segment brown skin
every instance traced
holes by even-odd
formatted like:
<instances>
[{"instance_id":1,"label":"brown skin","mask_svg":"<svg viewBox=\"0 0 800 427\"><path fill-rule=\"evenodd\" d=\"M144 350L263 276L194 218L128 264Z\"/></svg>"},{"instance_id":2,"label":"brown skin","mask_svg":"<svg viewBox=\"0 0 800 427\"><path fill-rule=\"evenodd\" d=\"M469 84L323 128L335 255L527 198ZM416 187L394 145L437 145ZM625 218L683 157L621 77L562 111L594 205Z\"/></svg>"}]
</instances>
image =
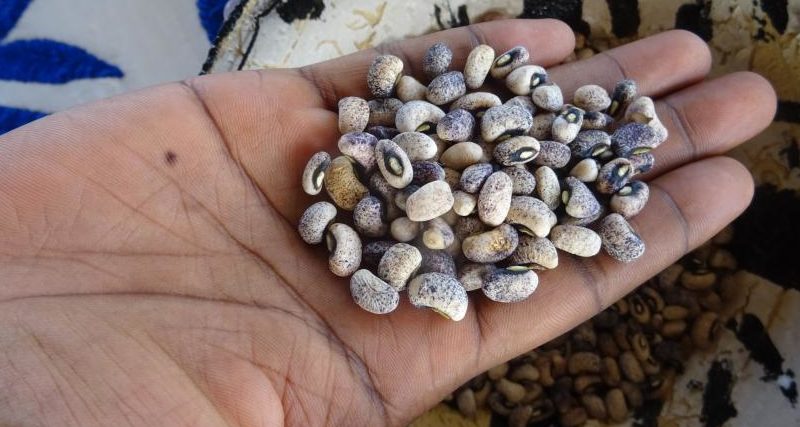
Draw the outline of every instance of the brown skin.
<instances>
[{"instance_id":1,"label":"brown skin","mask_svg":"<svg viewBox=\"0 0 800 427\"><path fill-rule=\"evenodd\" d=\"M739 73L700 83L711 64L706 46L691 34L675 30L579 62L551 68L552 77L568 94L581 84L598 82L608 88L623 75L638 80L643 93L658 97L658 110L672 137L657 150L658 166L649 175L652 201L632 222L649 246L646 255L628 266L603 256L585 261L562 255L560 269L541 274L541 287L531 299L517 304L497 304L475 294L466 318L457 324L403 302L397 311L384 317L365 313L352 303L346 280L330 275L323 249L304 245L295 231L296 220L313 199L302 195L299 179L306 159L318 149L333 151L338 137L335 100L346 95L367 96L364 78L374 50L297 70L277 70L210 76L136 92L57 114L0 137L0 385L0 425L30 426L153 425L402 425L473 375L561 334L602 309L721 229L746 207L752 195L751 177L738 162L717 156L762 130L774 115L775 97L770 85L755 74ZM470 48L479 40L501 52L521 42L532 51L532 62L552 67L571 51L574 38L563 24L548 20L494 22L448 31L383 47L383 51L400 55L418 77L424 50L435 41L445 40L455 52L454 68L461 67Z\"/></svg>"}]
</instances>

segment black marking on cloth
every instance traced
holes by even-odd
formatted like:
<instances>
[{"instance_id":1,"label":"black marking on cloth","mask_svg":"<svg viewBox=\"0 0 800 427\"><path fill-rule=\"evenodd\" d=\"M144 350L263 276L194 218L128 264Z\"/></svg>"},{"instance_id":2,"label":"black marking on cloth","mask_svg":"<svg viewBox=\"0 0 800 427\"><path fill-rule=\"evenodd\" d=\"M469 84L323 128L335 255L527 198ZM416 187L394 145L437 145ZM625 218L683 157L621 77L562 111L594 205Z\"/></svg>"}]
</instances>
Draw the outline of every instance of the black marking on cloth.
<instances>
[{"instance_id":1,"label":"black marking on cloth","mask_svg":"<svg viewBox=\"0 0 800 427\"><path fill-rule=\"evenodd\" d=\"M448 11L449 17L445 23L442 19L442 9L438 4L434 4L434 15L439 29L443 30L448 28L452 28L466 26L470 24L470 20L466 5L460 5L455 14L448 4Z\"/></svg>"},{"instance_id":2,"label":"black marking on cloth","mask_svg":"<svg viewBox=\"0 0 800 427\"><path fill-rule=\"evenodd\" d=\"M279 3L277 7L277 12L283 21L289 24L299 19L319 19L325 8L324 2L321 0L287 0L289 1Z\"/></svg>"},{"instance_id":3,"label":"black marking on cloth","mask_svg":"<svg viewBox=\"0 0 800 427\"><path fill-rule=\"evenodd\" d=\"M588 23L582 20L583 0L524 0L522 13L517 17L522 18L552 18L561 20L568 24L573 30L588 36L590 33L590 29Z\"/></svg>"},{"instance_id":4,"label":"black marking on cloth","mask_svg":"<svg viewBox=\"0 0 800 427\"><path fill-rule=\"evenodd\" d=\"M800 123L800 102L779 100L778 105L777 112L775 118L776 121L781 121L795 123Z\"/></svg>"},{"instance_id":5,"label":"black marking on cloth","mask_svg":"<svg viewBox=\"0 0 800 427\"><path fill-rule=\"evenodd\" d=\"M633 425L635 427L658 427L659 423L658 423L664 404L664 400L652 399L644 402L642 406L635 409L633 416L634 420Z\"/></svg>"},{"instance_id":6,"label":"black marking on cloth","mask_svg":"<svg viewBox=\"0 0 800 427\"><path fill-rule=\"evenodd\" d=\"M690 31L702 38L703 40L708 41L713 37L713 31L712 22L709 17L710 4L702 0L696 1L698 2L681 5L676 14L675 29L682 29Z\"/></svg>"},{"instance_id":7,"label":"black marking on cloth","mask_svg":"<svg viewBox=\"0 0 800 427\"><path fill-rule=\"evenodd\" d=\"M640 12L638 6L638 0L606 0L607 2L612 23L612 31L616 37L626 37L636 35L641 21L640 16Z\"/></svg>"},{"instance_id":8,"label":"black marking on cloth","mask_svg":"<svg viewBox=\"0 0 800 427\"><path fill-rule=\"evenodd\" d=\"M731 369L730 362L724 359L714 361L708 373L708 380L703 395L703 404L700 421L707 427L721 427L731 418L736 417L738 413L731 399L731 394L735 381Z\"/></svg>"},{"instance_id":9,"label":"black marking on cloth","mask_svg":"<svg viewBox=\"0 0 800 427\"><path fill-rule=\"evenodd\" d=\"M760 8L766 13L773 25L780 34L784 33L786 29L788 21L788 0L760 0Z\"/></svg>"}]
</instances>

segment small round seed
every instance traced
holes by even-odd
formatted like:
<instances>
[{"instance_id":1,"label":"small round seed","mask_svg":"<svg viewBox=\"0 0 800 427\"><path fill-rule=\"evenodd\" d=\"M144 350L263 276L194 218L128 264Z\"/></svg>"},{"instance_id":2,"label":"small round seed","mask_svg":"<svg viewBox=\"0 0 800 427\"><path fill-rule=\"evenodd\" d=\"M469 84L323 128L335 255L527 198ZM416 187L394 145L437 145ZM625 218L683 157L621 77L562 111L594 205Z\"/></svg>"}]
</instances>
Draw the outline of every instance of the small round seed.
<instances>
[{"instance_id":1,"label":"small round seed","mask_svg":"<svg viewBox=\"0 0 800 427\"><path fill-rule=\"evenodd\" d=\"M522 46L517 46L498 56L493 62L490 71L491 76L496 79L503 79L515 69L528 62L530 56L528 50Z\"/></svg>"},{"instance_id":2,"label":"small round seed","mask_svg":"<svg viewBox=\"0 0 800 427\"><path fill-rule=\"evenodd\" d=\"M586 111L598 112L606 110L611 105L611 99L606 90L600 86L596 85L584 85L577 89L574 94L573 101L576 106Z\"/></svg>"},{"instance_id":3,"label":"small round seed","mask_svg":"<svg viewBox=\"0 0 800 427\"><path fill-rule=\"evenodd\" d=\"M406 217L400 217L391 222L390 228L390 235L396 240L400 242L408 242L414 240L417 236L421 228L421 224L413 221Z\"/></svg>"},{"instance_id":4,"label":"small round seed","mask_svg":"<svg viewBox=\"0 0 800 427\"><path fill-rule=\"evenodd\" d=\"M556 112L560 110L564 104L563 97L560 87L553 83L546 83L535 88L532 93L532 100L537 107L547 111Z\"/></svg>"},{"instance_id":5,"label":"small round seed","mask_svg":"<svg viewBox=\"0 0 800 427\"><path fill-rule=\"evenodd\" d=\"M343 134L339 139L337 146L341 153L353 159L366 171L370 171L376 166L375 147L378 141L376 137L371 134L364 132L351 132Z\"/></svg>"},{"instance_id":6,"label":"small round seed","mask_svg":"<svg viewBox=\"0 0 800 427\"><path fill-rule=\"evenodd\" d=\"M492 107L485 111L481 119L481 135L485 142L492 142L502 136L510 136L523 135L531 128L533 120L532 116L525 108L514 105L501 105Z\"/></svg>"},{"instance_id":7,"label":"small round seed","mask_svg":"<svg viewBox=\"0 0 800 427\"><path fill-rule=\"evenodd\" d=\"M453 57L453 53L449 47L443 43L439 42L432 45L426 52L422 61L422 65L423 73L430 78L434 78L447 72Z\"/></svg>"},{"instance_id":8,"label":"small round seed","mask_svg":"<svg viewBox=\"0 0 800 427\"><path fill-rule=\"evenodd\" d=\"M344 134L351 132L362 132L366 127L369 120L370 110L367 101L358 97L344 97L338 103L338 125L340 133Z\"/></svg>"},{"instance_id":9,"label":"small round seed","mask_svg":"<svg viewBox=\"0 0 800 427\"><path fill-rule=\"evenodd\" d=\"M539 153L540 148L539 141L531 137L522 135L509 138L496 145L493 152L493 157L499 163L505 166L517 165L526 163L532 161Z\"/></svg>"},{"instance_id":10,"label":"small round seed","mask_svg":"<svg viewBox=\"0 0 800 427\"><path fill-rule=\"evenodd\" d=\"M397 129L403 132L421 131L427 133L433 130L440 119L444 117L445 113L437 106L426 101L418 100L412 100L404 104L397 110L394 123Z\"/></svg>"},{"instance_id":11,"label":"small round seed","mask_svg":"<svg viewBox=\"0 0 800 427\"><path fill-rule=\"evenodd\" d=\"M336 207L330 203L324 201L320 201L311 205L303 214L300 219L298 226L298 231L303 241L309 244L316 244L321 243L328 225L332 223L337 214Z\"/></svg>"},{"instance_id":12,"label":"small round seed","mask_svg":"<svg viewBox=\"0 0 800 427\"><path fill-rule=\"evenodd\" d=\"M324 182L327 193L338 207L344 210L352 211L356 205L368 192L367 188L361 183L356 173L353 162L347 157L340 156L332 160L332 161L324 176Z\"/></svg>"},{"instance_id":13,"label":"small round seed","mask_svg":"<svg viewBox=\"0 0 800 427\"><path fill-rule=\"evenodd\" d=\"M367 84L372 95L378 98L385 98L391 96L394 91L395 86L399 78L402 74L403 67L403 63L401 59L393 55L378 55L373 61L368 71L367 78Z\"/></svg>"},{"instance_id":14,"label":"small round seed","mask_svg":"<svg viewBox=\"0 0 800 427\"><path fill-rule=\"evenodd\" d=\"M516 95L530 95L533 89L547 82L548 76L544 68L536 65L524 65L515 69L506 76L505 80L506 86L510 91Z\"/></svg>"},{"instance_id":15,"label":"small round seed","mask_svg":"<svg viewBox=\"0 0 800 427\"><path fill-rule=\"evenodd\" d=\"M425 225L422 237L423 244L430 249L439 250L444 249L453 244L455 238L453 230L447 222L440 218L434 218Z\"/></svg>"},{"instance_id":16,"label":"small round seed","mask_svg":"<svg viewBox=\"0 0 800 427\"><path fill-rule=\"evenodd\" d=\"M563 225L557 225L551 230L550 239L557 249L582 257L590 257L595 255L600 251L601 245L601 239L599 235L590 229L581 226Z\"/></svg>"},{"instance_id":17,"label":"small round seed","mask_svg":"<svg viewBox=\"0 0 800 427\"><path fill-rule=\"evenodd\" d=\"M469 140L473 135L474 130L476 123L475 119L471 113L464 109L452 109L437 123L436 131L437 135L444 141L460 142Z\"/></svg>"},{"instance_id":18,"label":"small round seed","mask_svg":"<svg viewBox=\"0 0 800 427\"><path fill-rule=\"evenodd\" d=\"M406 154L411 162L423 160L428 160L432 159L436 156L437 150L436 144L432 138L425 134L420 132L403 132L392 138L392 141L398 145Z\"/></svg>"},{"instance_id":19,"label":"small round seed","mask_svg":"<svg viewBox=\"0 0 800 427\"><path fill-rule=\"evenodd\" d=\"M554 141L539 141L540 147L539 155L533 160L534 164L541 166L547 166L554 169L559 169L565 166L569 163L571 156L571 151L567 145Z\"/></svg>"},{"instance_id":20,"label":"small round seed","mask_svg":"<svg viewBox=\"0 0 800 427\"><path fill-rule=\"evenodd\" d=\"M614 213L607 216L600 222L599 233L602 239L603 247L608 254L614 258L622 262L630 262L641 257L645 250L645 245L641 238L632 228L622 215Z\"/></svg>"},{"instance_id":21,"label":"small round seed","mask_svg":"<svg viewBox=\"0 0 800 427\"><path fill-rule=\"evenodd\" d=\"M481 263L493 263L501 261L511 255L517 247L519 241L517 232L513 227L507 224L504 224L491 230L465 238L462 243L462 250L466 258L471 261Z\"/></svg>"},{"instance_id":22,"label":"small round seed","mask_svg":"<svg viewBox=\"0 0 800 427\"><path fill-rule=\"evenodd\" d=\"M584 115L584 119L582 125L582 129L593 130L602 130L610 128L614 122L613 118L607 114L600 112L587 111Z\"/></svg>"},{"instance_id":23,"label":"small round seed","mask_svg":"<svg viewBox=\"0 0 800 427\"><path fill-rule=\"evenodd\" d=\"M503 104L500 98L495 94L487 92L473 92L464 95L452 103L450 107L451 111L458 109L462 109L467 111L479 118L482 116L485 111L492 107L498 106Z\"/></svg>"},{"instance_id":24,"label":"small round seed","mask_svg":"<svg viewBox=\"0 0 800 427\"><path fill-rule=\"evenodd\" d=\"M393 187L400 189L410 184L413 178L413 172L410 160L404 151L395 143L390 140L382 140L377 143L374 151L379 170L388 183Z\"/></svg>"},{"instance_id":25,"label":"small round seed","mask_svg":"<svg viewBox=\"0 0 800 427\"><path fill-rule=\"evenodd\" d=\"M511 166L500 169L512 179L512 195L530 195L534 192L536 185L536 180L533 174L527 170L524 166Z\"/></svg>"},{"instance_id":26,"label":"small round seed","mask_svg":"<svg viewBox=\"0 0 800 427\"><path fill-rule=\"evenodd\" d=\"M483 150L481 146L473 142L466 141L457 143L449 147L441 156L439 160L444 166L457 170L462 170L467 167L475 164L481 161L483 157Z\"/></svg>"},{"instance_id":27,"label":"small round seed","mask_svg":"<svg viewBox=\"0 0 800 427\"><path fill-rule=\"evenodd\" d=\"M612 144L612 148L617 156L622 157L647 153L659 145L657 136L652 128L647 125L636 123L628 123L618 128L611 136Z\"/></svg>"},{"instance_id":28,"label":"small round seed","mask_svg":"<svg viewBox=\"0 0 800 427\"><path fill-rule=\"evenodd\" d=\"M498 171L491 174L486 180L479 194L477 204L478 217L485 223L490 226L496 226L500 224L505 220L511 206L512 192L512 182L510 177L501 171Z\"/></svg>"},{"instance_id":29,"label":"small round seed","mask_svg":"<svg viewBox=\"0 0 800 427\"><path fill-rule=\"evenodd\" d=\"M464 69L465 80L467 87L474 90L482 86L491 68L495 58L495 52L492 47L485 45L478 45L470 53L467 58Z\"/></svg>"},{"instance_id":30,"label":"small round seed","mask_svg":"<svg viewBox=\"0 0 800 427\"><path fill-rule=\"evenodd\" d=\"M615 116L619 112L625 111L629 103L634 100L637 94L637 84L632 80L626 79L617 83L611 95L611 103L607 111L608 115Z\"/></svg>"},{"instance_id":31,"label":"small round seed","mask_svg":"<svg viewBox=\"0 0 800 427\"><path fill-rule=\"evenodd\" d=\"M545 237L551 232L551 228L557 223L557 216L549 209L545 203L535 197L525 196L515 196L511 198L511 203L506 220L507 223L518 226L523 234L533 235L539 237Z\"/></svg>"},{"instance_id":32,"label":"small round seed","mask_svg":"<svg viewBox=\"0 0 800 427\"><path fill-rule=\"evenodd\" d=\"M396 89L397 96L401 101L406 102L414 100L425 100L426 98L427 87L413 77L405 75L399 79Z\"/></svg>"},{"instance_id":33,"label":"small round seed","mask_svg":"<svg viewBox=\"0 0 800 427\"><path fill-rule=\"evenodd\" d=\"M451 71L438 76L431 81L427 88L426 99L433 104L438 105L443 105L454 101L462 96L466 93L466 88L463 74L458 71Z\"/></svg>"},{"instance_id":34,"label":"small round seed","mask_svg":"<svg viewBox=\"0 0 800 427\"><path fill-rule=\"evenodd\" d=\"M459 270L458 280L464 287L466 291L472 291L482 288L486 281L486 277L496 269L495 264L475 263L465 263Z\"/></svg>"},{"instance_id":35,"label":"small round seed","mask_svg":"<svg viewBox=\"0 0 800 427\"><path fill-rule=\"evenodd\" d=\"M509 264L513 266L521 266L537 270L552 269L556 268L558 264L558 257L556 248L549 239L543 237L529 236L524 234L519 236L519 243L516 249L509 259Z\"/></svg>"},{"instance_id":36,"label":"small round seed","mask_svg":"<svg viewBox=\"0 0 800 427\"><path fill-rule=\"evenodd\" d=\"M485 282L482 288L483 293L490 299L497 302L509 303L518 302L527 299L536 289L538 285L538 277L536 273L530 270L524 269L520 270L513 268L507 268L505 269L497 269L487 275Z\"/></svg>"},{"instance_id":37,"label":"small round seed","mask_svg":"<svg viewBox=\"0 0 800 427\"><path fill-rule=\"evenodd\" d=\"M412 185L421 186L434 181L443 181L445 177L444 169L435 161L416 161L412 163L412 173L413 177L412 181Z\"/></svg>"},{"instance_id":38,"label":"small round seed","mask_svg":"<svg viewBox=\"0 0 800 427\"><path fill-rule=\"evenodd\" d=\"M613 212L620 214L626 218L630 218L638 214L645 206L649 198L649 188L646 183L639 181L632 181L623 187L612 196L610 200L610 207Z\"/></svg>"},{"instance_id":39,"label":"small round seed","mask_svg":"<svg viewBox=\"0 0 800 427\"><path fill-rule=\"evenodd\" d=\"M458 321L464 318L468 304L468 299L467 294L462 285L453 277L439 273L427 273L419 275L412 279L409 285L408 290L410 301L414 306L431 308L436 312L444 317L454 321Z\"/></svg>"},{"instance_id":40,"label":"small round seed","mask_svg":"<svg viewBox=\"0 0 800 427\"><path fill-rule=\"evenodd\" d=\"M305 192L310 195L315 195L320 193L322 189L326 172L331 163L331 157L327 152L321 151L314 154L307 163L302 176L302 187Z\"/></svg>"},{"instance_id":41,"label":"small round seed","mask_svg":"<svg viewBox=\"0 0 800 427\"><path fill-rule=\"evenodd\" d=\"M422 256L419 250L415 247L405 243L397 243L389 248L381 258L377 268L377 273L380 278L384 280L393 288L398 291L402 290L405 286L407 282L416 272L420 268L422 261Z\"/></svg>"},{"instance_id":42,"label":"small round seed","mask_svg":"<svg viewBox=\"0 0 800 427\"><path fill-rule=\"evenodd\" d=\"M537 114L533 117L532 125L529 130L528 135L538 139L539 140L544 140L551 137L552 124L557 114L553 113L545 112Z\"/></svg>"},{"instance_id":43,"label":"small round seed","mask_svg":"<svg viewBox=\"0 0 800 427\"><path fill-rule=\"evenodd\" d=\"M328 233L326 237L326 242L330 253L329 260L329 269L336 275L342 277L351 276L359 267L361 262L362 246L360 238L356 231L345 224L335 223L328 227Z\"/></svg>"},{"instance_id":44,"label":"small round seed","mask_svg":"<svg viewBox=\"0 0 800 427\"><path fill-rule=\"evenodd\" d=\"M389 226L383 221L384 213L384 209L383 202L377 197L367 195L357 204L353 212L353 219L356 230L364 236L375 238L382 237L387 233Z\"/></svg>"},{"instance_id":45,"label":"small round seed","mask_svg":"<svg viewBox=\"0 0 800 427\"><path fill-rule=\"evenodd\" d=\"M624 158L617 158L603 165L600 170L596 182L596 187L597 191L603 194L612 194L618 191L627 184L633 172L633 168L630 161Z\"/></svg>"},{"instance_id":46,"label":"small round seed","mask_svg":"<svg viewBox=\"0 0 800 427\"><path fill-rule=\"evenodd\" d=\"M350 285L351 294L357 305L369 312L375 314L386 314L395 310L399 303L399 293L385 282L373 274L368 270L362 269L355 272L351 278Z\"/></svg>"},{"instance_id":47,"label":"small round seed","mask_svg":"<svg viewBox=\"0 0 800 427\"><path fill-rule=\"evenodd\" d=\"M454 201L451 189L447 183L443 181L435 181L424 185L407 199L406 206L406 212L410 220L415 221L427 221L442 215L449 211L452 208Z\"/></svg>"},{"instance_id":48,"label":"small round seed","mask_svg":"<svg viewBox=\"0 0 800 427\"><path fill-rule=\"evenodd\" d=\"M477 205L477 197L474 195L460 190L453 192L454 202L453 209L457 215L462 216L462 217L471 215L474 212Z\"/></svg>"},{"instance_id":49,"label":"small round seed","mask_svg":"<svg viewBox=\"0 0 800 427\"><path fill-rule=\"evenodd\" d=\"M368 126L389 126L394 127L396 122L396 116L401 107L405 104L397 98L380 98L368 101L370 113L368 124Z\"/></svg>"},{"instance_id":50,"label":"small round seed","mask_svg":"<svg viewBox=\"0 0 800 427\"><path fill-rule=\"evenodd\" d=\"M551 131L552 139L563 144L567 144L573 141L580 132L584 114L583 110L569 105L565 105L553 121Z\"/></svg>"},{"instance_id":51,"label":"small round seed","mask_svg":"<svg viewBox=\"0 0 800 427\"><path fill-rule=\"evenodd\" d=\"M570 176L565 179L566 188L562 192L562 200L567 214L575 218L585 218L597 215L601 208L600 204L597 199L588 187L582 182L574 177Z\"/></svg>"},{"instance_id":52,"label":"small round seed","mask_svg":"<svg viewBox=\"0 0 800 427\"><path fill-rule=\"evenodd\" d=\"M570 171L569 176L574 177L580 181L585 183L590 182L594 182L598 177L600 166L596 160L592 158L586 158L577 163Z\"/></svg>"}]
</instances>

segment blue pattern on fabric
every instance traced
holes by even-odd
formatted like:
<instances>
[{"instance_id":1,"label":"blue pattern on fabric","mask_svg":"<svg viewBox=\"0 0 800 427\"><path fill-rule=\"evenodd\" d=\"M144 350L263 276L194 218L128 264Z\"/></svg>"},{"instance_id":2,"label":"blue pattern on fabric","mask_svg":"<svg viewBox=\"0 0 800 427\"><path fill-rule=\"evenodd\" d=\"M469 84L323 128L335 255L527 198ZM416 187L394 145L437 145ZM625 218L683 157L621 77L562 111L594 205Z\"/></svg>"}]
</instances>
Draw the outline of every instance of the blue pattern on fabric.
<instances>
[{"instance_id":1,"label":"blue pattern on fabric","mask_svg":"<svg viewBox=\"0 0 800 427\"><path fill-rule=\"evenodd\" d=\"M227 0L196 0L200 20L203 27L210 42L213 42L223 23L223 11Z\"/></svg>"},{"instance_id":2,"label":"blue pattern on fabric","mask_svg":"<svg viewBox=\"0 0 800 427\"><path fill-rule=\"evenodd\" d=\"M32 0L2 0L0 3L0 40L4 39L25 11Z\"/></svg>"},{"instance_id":3,"label":"blue pattern on fabric","mask_svg":"<svg viewBox=\"0 0 800 427\"><path fill-rule=\"evenodd\" d=\"M45 116L46 113L24 109L0 106L0 135L30 122Z\"/></svg>"}]
</instances>

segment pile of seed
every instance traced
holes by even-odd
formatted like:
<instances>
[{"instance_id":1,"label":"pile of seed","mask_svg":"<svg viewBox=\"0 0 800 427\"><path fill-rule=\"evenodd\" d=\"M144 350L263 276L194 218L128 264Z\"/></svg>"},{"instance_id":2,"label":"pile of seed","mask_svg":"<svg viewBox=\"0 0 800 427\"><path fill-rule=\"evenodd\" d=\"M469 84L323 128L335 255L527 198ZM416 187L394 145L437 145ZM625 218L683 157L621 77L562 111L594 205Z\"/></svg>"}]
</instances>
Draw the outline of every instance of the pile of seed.
<instances>
[{"instance_id":1,"label":"pile of seed","mask_svg":"<svg viewBox=\"0 0 800 427\"><path fill-rule=\"evenodd\" d=\"M312 155L301 180L304 191L313 196L325 189L332 202L320 201L309 207L299 220L299 233L308 244L328 243L330 271L339 276L351 276L351 293L356 303L369 312L385 315L399 305L399 292L405 289L413 306L429 308L452 320L462 320L468 308L467 291L480 289L488 298L500 302L516 302L528 298L538 286L537 270L554 269L558 264L559 250L580 257L596 256L602 248L613 258L627 263L640 257L645 249L643 241L626 220L642 211L649 197L648 186L635 178L654 167L652 151L667 138L667 131L656 116L652 98L637 95L637 85L631 80L620 81L609 95L600 85L581 86L572 95L572 104L566 104L561 89L549 79L545 68L528 64L529 52L520 45L498 56L490 46L477 46L469 55L463 72L449 70L453 54L445 44L435 43L421 60L428 86L403 72L403 60L393 55L378 55L369 69L366 81L374 100L346 96L339 101L339 156L333 158L325 151Z\"/></svg>"},{"instance_id":2,"label":"pile of seed","mask_svg":"<svg viewBox=\"0 0 800 427\"><path fill-rule=\"evenodd\" d=\"M735 284L723 279L737 269L736 259L725 247L731 240L732 233L729 227L712 240L669 267L636 291L586 322L551 342L480 374L454 392L446 401L468 417L474 417L480 408L487 407L497 416L507 419L509 426L546 425L580 426L590 419L612 423L623 422L645 405L655 410L654 416L659 413L663 402L671 397L676 377L683 371L684 363L695 350L707 350L713 343L725 319L725 302L731 300ZM701 388L701 383L691 382Z\"/></svg>"}]
</instances>

